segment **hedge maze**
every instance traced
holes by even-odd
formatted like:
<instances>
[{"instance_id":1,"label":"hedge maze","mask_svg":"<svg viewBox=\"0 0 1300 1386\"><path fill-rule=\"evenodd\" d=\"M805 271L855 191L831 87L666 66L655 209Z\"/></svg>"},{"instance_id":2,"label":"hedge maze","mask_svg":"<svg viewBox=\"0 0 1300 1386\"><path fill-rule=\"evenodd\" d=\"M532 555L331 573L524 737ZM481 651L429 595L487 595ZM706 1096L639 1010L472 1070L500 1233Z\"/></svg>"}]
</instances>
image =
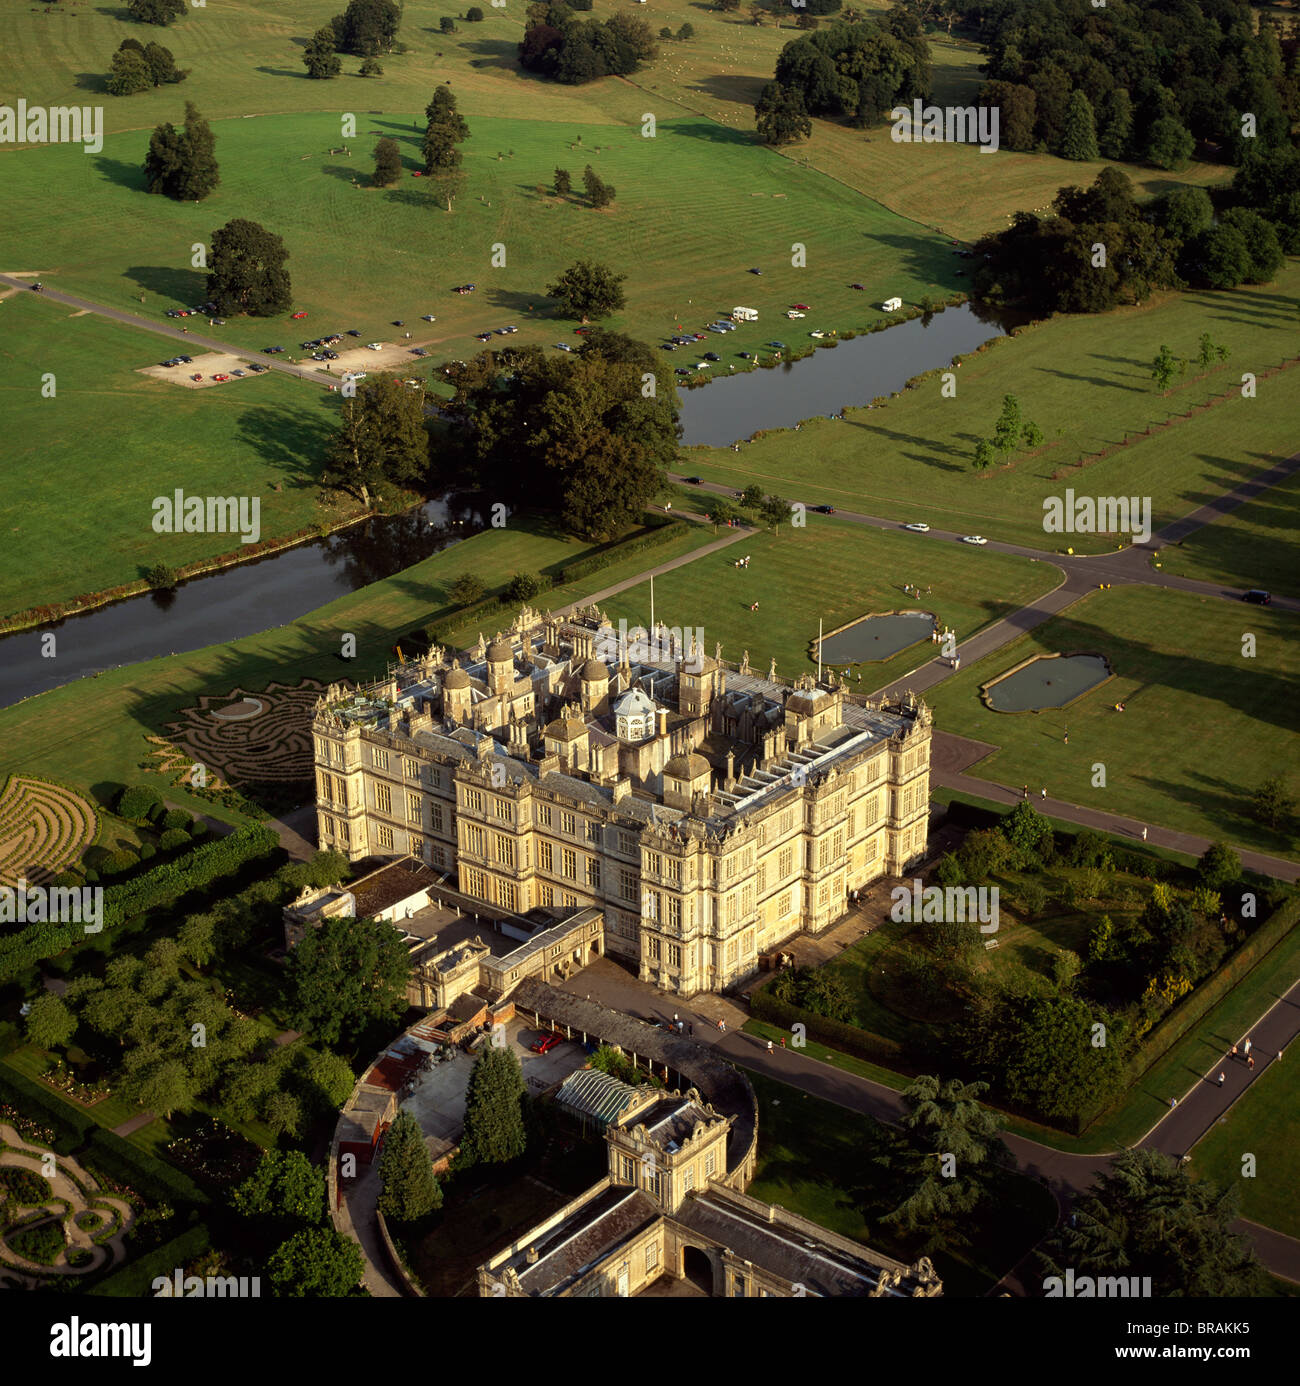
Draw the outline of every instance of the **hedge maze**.
<instances>
[{"instance_id":1,"label":"hedge maze","mask_svg":"<svg viewBox=\"0 0 1300 1386\"><path fill-rule=\"evenodd\" d=\"M98 825L95 812L85 799L63 786L32 778L11 775L0 789L0 885L14 886L22 878L30 884L41 884L80 858L83 851L94 840Z\"/></svg>"}]
</instances>

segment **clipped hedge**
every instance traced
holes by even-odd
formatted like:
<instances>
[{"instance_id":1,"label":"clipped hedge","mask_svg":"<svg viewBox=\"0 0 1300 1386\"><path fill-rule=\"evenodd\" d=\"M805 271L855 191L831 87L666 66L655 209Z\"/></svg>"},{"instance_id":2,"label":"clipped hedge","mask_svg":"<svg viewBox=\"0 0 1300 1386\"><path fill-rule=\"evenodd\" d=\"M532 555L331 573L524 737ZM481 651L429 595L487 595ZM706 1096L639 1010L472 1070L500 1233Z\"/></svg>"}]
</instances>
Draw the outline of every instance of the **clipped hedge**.
<instances>
[{"instance_id":1,"label":"clipped hedge","mask_svg":"<svg viewBox=\"0 0 1300 1386\"><path fill-rule=\"evenodd\" d=\"M95 1296L139 1298L153 1295L153 1282L163 1276L170 1280L176 1268L183 1268L210 1248L210 1237L207 1227L200 1225L191 1228L135 1261L108 1275L88 1289L88 1293Z\"/></svg>"},{"instance_id":2,"label":"clipped hedge","mask_svg":"<svg viewBox=\"0 0 1300 1386\"><path fill-rule=\"evenodd\" d=\"M631 555L654 547L658 547L687 532L688 526L684 521L671 521L657 526L650 532L638 538L619 543L586 558L564 566L554 576L554 586L563 586L582 579Z\"/></svg>"},{"instance_id":3,"label":"clipped hedge","mask_svg":"<svg viewBox=\"0 0 1300 1386\"><path fill-rule=\"evenodd\" d=\"M69 1154L85 1140L88 1132L97 1128L93 1119L61 1099L56 1093L4 1064L0 1064L0 1103L10 1104L32 1121L50 1127L55 1133L53 1147L59 1154Z\"/></svg>"},{"instance_id":4,"label":"clipped hedge","mask_svg":"<svg viewBox=\"0 0 1300 1386\"><path fill-rule=\"evenodd\" d=\"M805 1026L807 1036L839 1051L907 1073L915 1073L914 1068L905 1061L903 1047L895 1041L862 1029L849 1023L828 1018L782 1000L772 994L769 983L751 993L751 1011L754 1016L789 1030L797 1023Z\"/></svg>"},{"instance_id":5,"label":"clipped hedge","mask_svg":"<svg viewBox=\"0 0 1300 1386\"><path fill-rule=\"evenodd\" d=\"M96 1126L90 1135L81 1156L83 1162L113 1179L129 1185L148 1200L167 1202L173 1206L206 1204L209 1198L188 1175L104 1128Z\"/></svg>"},{"instance_id":6,"label":"clipped hedge","mask_svg":"<svg viewBox=\"0 0 1300 1386\"><path fill-rule=\"evenodd\" d=\"M105 888L102 927L108 930L158 905L169 903L189 891L202 889L218 879L235 873L249 862L279 850L279 840L269 827L252 823L223 838L207 842L178 860L164 863L127 882ZM32 964L58 954L86 936L76 924L43 922L28 925L19 932L0 939L0 982L11 980Z\"/></svg>"}]
</instances>

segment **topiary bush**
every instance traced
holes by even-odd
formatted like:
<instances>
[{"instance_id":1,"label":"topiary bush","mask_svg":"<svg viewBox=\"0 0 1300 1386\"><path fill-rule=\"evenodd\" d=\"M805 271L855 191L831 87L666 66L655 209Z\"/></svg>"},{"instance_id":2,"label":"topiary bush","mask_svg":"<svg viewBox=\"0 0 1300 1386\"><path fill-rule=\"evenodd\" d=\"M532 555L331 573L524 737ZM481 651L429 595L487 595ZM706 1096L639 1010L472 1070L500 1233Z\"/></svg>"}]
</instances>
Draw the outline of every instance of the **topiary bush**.
<instances>
[{"instance_id":1,"label":"topiary bush","mask_svg":"<svg viewBox=\"0 0 1300 1386\"><path fill-rule=\"evenodd\" d=\"M188 830L191 837L195 839L201 838L209 832L209 826L207 822L199 818L195 818L189 826Z\"/></svg>"},{"instance_id":2,"label":"topiary bush","mask_svg":"<svg viewBox=\"0 0 1300 1386\"><path fill-rule=\"evenodd\" d=\"M161 797L156 790L150 787L137 785L125 787L119 795L116 804L116 811L122 818L133 821L143 821L154 816L156 812L161 812L163 807Z\"/></svg>"},{"instance_id":3,"label":"topiary bush","mask_svg":"<svg viewBox=\"0 0 1300 1386\"><path fill-rule=\"evenodd\" d=\"M139 849L139 857L142 862L151 860L156 856L157 850L154 844L145 842Z\"/></svg>"},{"instance_id":4,"label":"topiary bush","mask_svg":"<svg viewBox=\"0 0 1300 1386\"><path fill-rule=\"evenodd\" d=\"M160 838L159 845L160 850L168 852L189 844L191 840L188 832L181 828L170 828L163 832Z\"/></svg>"},{"instance_id":5,"label":"topiary bush","mask_svg":"<svg viewBox=\"0 0 1300 1386\"><path fill-rule=\"evenodd\" d=\"M101 866L102 873L106 875L118 875L130 870L138 864L139 858L136 852L129 848L121 848L108 854Z\"/></svg>"},{"instance_id":6,"label":"topiary bush","mask_svg":"<svg viewBox=\"0 0 1300 1386\"><path fill-rule=\"evenodd\" d=\"M167 812L162 816L161 824L164 829L173 829L178 828L188 830L193 820L191 815L183 809L176 808Z\"/></svg>"}]
</instances>

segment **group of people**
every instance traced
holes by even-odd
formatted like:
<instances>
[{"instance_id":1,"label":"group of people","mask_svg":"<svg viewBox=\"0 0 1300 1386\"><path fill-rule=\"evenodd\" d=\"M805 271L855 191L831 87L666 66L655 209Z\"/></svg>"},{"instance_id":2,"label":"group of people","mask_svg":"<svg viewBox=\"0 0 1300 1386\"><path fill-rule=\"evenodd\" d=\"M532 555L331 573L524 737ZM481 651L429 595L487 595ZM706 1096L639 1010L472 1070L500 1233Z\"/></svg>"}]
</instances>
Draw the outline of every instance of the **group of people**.
<instances>
[{"instance_id":1,"label":"group of people","mask_svg":"<svg viewBox=\"0 0 1300 1386\"><path fill-rule=\"evenodd\" d=\"M1247 1036L1240 1049L1236 1043L1231 1047L1230 1059L1235 1062L1240 1058L1246 1064L1248 1071L1253 1072L1255 1067L1255 1058L1251 1051L1253 1047L1253 1042L1250 1036ZM1226 1073L1221 1070L1218 1075L1217 1084L1222 1089L1226 1079ZM1283 1051L1279 1049L1276 1054L1276 1059L1281 1062L1283 1055ZM1176 1099L1171 1103L1171 1107L1176 1105Z\"/></svg>"},{"instance_id":2,"label":"group of people","mask_svg":"<svg viewBox=\"0 0 1300 1386\"><path fill-rule=\"evenodd\" d=\"M733 561L733 567L742 568L748 568L750 561L750 555L746 555Z\"/></svg>"}]
</instances>

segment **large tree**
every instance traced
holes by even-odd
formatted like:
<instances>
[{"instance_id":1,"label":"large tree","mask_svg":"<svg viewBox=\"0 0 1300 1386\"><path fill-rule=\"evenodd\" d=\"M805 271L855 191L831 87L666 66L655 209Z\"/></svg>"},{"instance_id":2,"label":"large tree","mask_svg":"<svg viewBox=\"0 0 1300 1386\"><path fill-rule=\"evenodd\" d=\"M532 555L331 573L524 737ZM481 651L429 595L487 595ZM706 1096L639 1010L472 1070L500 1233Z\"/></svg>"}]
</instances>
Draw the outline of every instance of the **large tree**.
<instances>
[{"instance_id":1,"label":"large tree","mask_svg":"<svg viewBox=\"0 0 1300 1386\"><path fill-rule=\"evenodd\" d=\"M1058 153L1064 158L1079 161L1095 161L1099 155L1095 115L1091 104L1082 90L1075 90L1067 103Z\"/></svg>"},{"instance_id":2,"label":"large tree","mask_svg":"<svg viewBox=\"0 0 1300 1386\"><path fill-rule=\"evenodd\" d=\"M1077 1276L1118 1275L1150 1277L1152 1294L1161 1298L1257 1296L1266 1292L1267 1275L1252 1254L1248 1240L1230 1229L1239 1214L1236 1190L1224 1192L1205 1179L1193 1179L1167 1155L1141 1148L1123 1151L1111 1160L1109 1173L1099 1175L1091 1190L1076 1202L1071 1219L1048 1238L1038 1256L1045 1276L1060 1276L1068 1266Z\"/></svg>"},{"instance_id":3,"label":"large tree","mask_svg":"<svg viewBox=\"0 0 1300 1386\"><path fill-rule=\"evenodd\" d=\"M921 1075L902 1094L906 1110L885 1162L897 1181L895 1209L882 1220L910 1233L925 1228L932 1245L958 1237L971 1211L988 1195L993 1174L1012 1160L999 1136L997 1119L977 1101L988 1085Z\"/></svg>"},{"instance_id":4,"label":"large tree","mask_svg":"<svg viewBox=\"0 0 1300 1386\"><path fill-rule=\"evenodd\" d=\"M32 1005L26 1020L26 1031L28 1040L39 1048L47 1050L64 1047L78 1028L76 1018L61 999L52 993L43 993Z\"/></svg>"},{"instance_id":5,"label":"large tree","mask_svg":"<svg viewBox=\"0 0 1300 1386\"><path fill-rule=\"evenodd\" d=\"M128 0L127 9L132 19L138 22L159 25L169 25L176 19L186 14L188 8L185 0Z\"/></svg>"},{"instance_id":6,"label":"large tree","mask_svg":"<svg viewBox=\"0 0 1300 1386\"><path fill-rule=\"evenodd\" d=\"M186 102L186 126L180 131L169 122L159 125L152 134L144 166L145 187L148 192L165 195L179 201L199 201L213 191L220 181L218 165L215 156L215 140L207 122L192 103Z\"/></svg>"},{"instance_id":7,"label":"large tree","mask_svg":"<svg viewBox=\"0 0 1300 1386\"><path fill-rule=\"evenodd\" d=\"M266 316L286 311L292 303L290 278L285 265L288 255L281 238L253 221L236 218L214 232L207 285L208 296L222 315L242 314Z\"/></svg>"},{"instance_id":8,"label":"large tree","mask_svg":"<svg viewBox=\"0 0 1300 1386\"><path fill-rule=\"evenodd\" d=\"M584 325L594 317L605 317L624 308L626 299L621 286L626 277L595 261L578 260L545 289L548 296L557 299L567 315L579 318Z\"/></svg>"},{"instance_id":9,"label":"large tree","mask_svg":"<svg viewBox=\"0 0 1300 1386\"><path fill-rule=\"evenodd\" d=\"M374 151L375 163L373 182L376 187L385 187L397 182L400 178L402 165L400 149L396 141L388 137L379 139Z\"/></svg>"},{"instance_id":10,"label":"large tree","mask_svg":"<svg viewBox=\"0 0 1300 1386\"><path fill-rule=\"evenodd\" d=\"M396 1021L406 1006L405 991L412 964L399 932L385 921L344 916L324 919L319 927L309 930L290 955L287 978L294 1022L327 1045L356 1038L372 1020Z\"/></svg>"},{"instance_id":11,"label":"large tree","mask_svg":"<svg viewBox=\"0 0 1300 1386\"><path fill-rule=\"evenodd\" d=\"M464 367L452 367L450 378L456 393L446 413L465 428L470 467L481 485L511 504L560 511L565 527L586 537L609 539L641 519L675 460L678 434L675 394L670 383L658 390L654 363L612 333L612 340L568 356L548 356L537 347L482 353Z\"/></svg>"},{"instance_id":12,"label":"large tree","mask_svg":"<svg viewBox=\"0 0 1300 1386\"><path fill-rule=\"evenodd\" d=\"M332 22L340 50L364 57L370 57L382 52L392 52L400 26L401 12L394 0L350 0L344 14L335 18Z\"/></svg>"},{"instance_id":13,"label":"large tree","mask_svg":"<svg viewBox=\"0 0 1300 1386\"><path fill-rule=\"evenodd\" d=\"M527 1143L524 1119L525 1086L518 1058L511 1047L488 1044L483 1048L470 1074L466 1098L465 1123L458 1160L465 1165L477 1163L504 1163L523 1155Z\"/></svg>"},{"instance_id":14,"label":"large tree","mask_svg":"<svg viewBox=\"0 0 1300 1386\"><path fill-rule=\"evenodd\" d=\"M383 374L361 383L354 398L344 399L341 426L329 446L320 478L323 484L348 490L369 507L373 489L385 482L400 486L420 480L428 466L428 436L423 413L423 397L392 375Z\"/></svg>"},{"instance_id":15,"label":"large tree","mask_svg":"<svg viewBox=\"0 0 1300 1386\"><path fill-rule=\"evenodd\" d=\"M302 61L306 67L309 78L319 80L327 80L338 76L341 71L341 61L337 55L336 48L337 40L335 30L329 26L325 26L315 32L303 51Z\"/></svg>"},{"instance_id":16,"label":"large tree","mask_svg":"<svg viewBox=\"0 0 1300 1386\"><path fill-rule=\"evenodd\" d=\"M129 50L124 44L112 57L109 75L106 82L106 90L114 96L126 96L152 89L155 84L149 67L139 46Z\"/></svg>"},{"instance_id":17,"label":"large tree","mask_svg":"<svg viewBox=\"0 0 1300 1386\"><path fill-rule=\"evenodd\" d=\"M325 1180L322 1171L301 1152L269 1150L265 1152L251 1174L231 1192L231 1203L236 1212L248 1217L295 1221L315 1225L321 1222L325 1207Z\"/></svg>"},{"instance_id":18,"label":"large tree","mask_svg":"<svg viewBox=\"0 0 1300 1386\"><path fill-rule=\"evenodd\" d=\"M798 89L784 86L778 82L770 82L763 85L755 110L757 132L766 144L777 147L809 138L812 132L812 124L806 108L803 95Z\"/></svg>"},{"instance_id":19,"label":"large tree","mask_svg":"<svg viewBox=\"0 0 1300 1386\"><path fill-rule=\"evenodd\" d=\"M359 1244L330 1227L311 1227L296 1233L275 1250L268 1263L268 1277L277 1296L339 1298L355 1293L366 1267Z\"/></svg>"},{"instance_id":20,"label":"large tree","mask_svg":"<svg viewBox=\"0 0 1300 1386\"><path fill-rule=\"evenodd\" d=\"M401 1221L413 1221L442 1206L442 1197L421 1128L409 1111L403 1108L385 1134L380 1155L379 1170L382 1187L377 1204L385 1216Z\"/></svg>"}]
</instances>

